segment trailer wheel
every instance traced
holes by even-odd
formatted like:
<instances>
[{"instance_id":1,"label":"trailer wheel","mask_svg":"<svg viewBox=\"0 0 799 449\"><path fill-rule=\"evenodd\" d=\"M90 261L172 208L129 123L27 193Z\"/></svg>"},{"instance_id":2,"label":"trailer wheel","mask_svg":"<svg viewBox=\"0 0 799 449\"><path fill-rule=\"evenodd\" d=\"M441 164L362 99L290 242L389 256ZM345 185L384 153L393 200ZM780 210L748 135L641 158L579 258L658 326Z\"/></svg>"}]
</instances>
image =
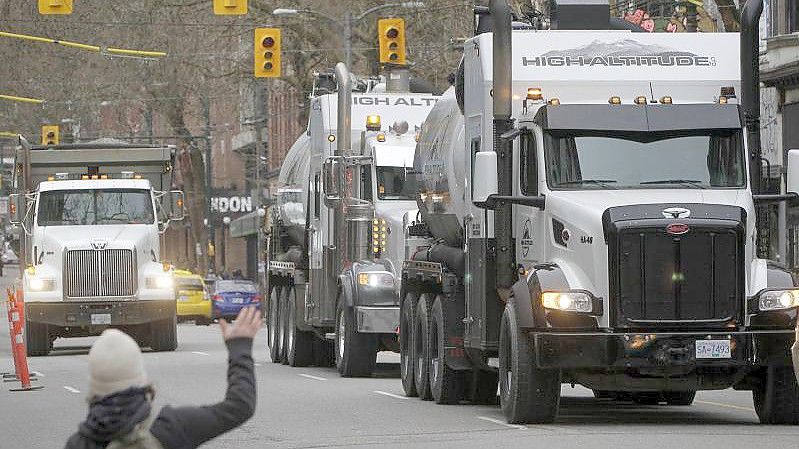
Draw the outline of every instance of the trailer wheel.
<instances>
[{"instance_id":1,"label":"trailer wheel","mask_svg":"<svg viewBox=\"0 0 799 449\"><path fill-rule=\"evenodd\" d=\"M448 306L441 295L437 295L432 306L428 344L430 387L433 398L437 404L456 404L463 398L464 386L464 373L451 368L448 363L448 352L449 340L447 332L449 328L447 308Z\"/></svg>"},{"instance_id":2,"label":"trailer wheel","mask_svg":"<svg viewBox=\"0 0 799 449\"><path fill-rule=\"evenodd\" d=\"M288 325L287 329L286 348L288 364L293 367L302 367L310 365L313 360L313 342L314 338L313 334L298 329L296 323L296 297L294 288L290 288L287 295Z\"/></svg>"},{"instance_id":3,"label":"trailer wheel","mask_svg":"<svg viewBox=\"0 0 799 449\"><path fill-rule=\"evenodd\" d=\"M46 324L30 322L26 320L25 323L25 339L27 356L47 356L52 348L52 341L50 337L49 326Z\"/></svg>"},{"instance_id":4,"label":"trailer wheel","mask_svg":"<svg viewBox=\"0 0 799 449\"><path fill-rule=\"evenodd\" d=\"M417 299L416 295L409 293L405 297L402 302L400 313L399 333L400 355L400 362L402 386L406 396L410 397L414 397L418 395L415 384L414 373L415 354L414 349L414 321L415 303Z\"/></svg>"},{"instance_id":5,"label":"trailer wheel","mask_svg":"<svg viewBox=\"0 0 799 449\"><path fill-rule=\"evenodd\" d=\"M497 371L482 370L475 368L471 374L471 402L475 404L488 405L496 405L498 397L497 392L499 379Z\"/></svg>"},{"instance_id":6,"label":"trailer wheel","mask_svg":"<svg viewBox=\"0 0 799 449\"><path fill-rule=\"evenodd\" d=\"M414 380L418 396L421 400L432 400L429 377L429 355L428 350L430 337L429 333L430 323L429 315L430 301L430 295L426 293L422 294L416 306L413 328L414 337L413 342L414 364L413 368L414 372Z\"/></svg>"},{"instance_id":7,"label":"trailer wheel","mask_svg":"<svg viewBox=\"0 0 799 449\"><path fill-rule=\"evenodd\" d=\"M531 349L528 343L528 337L519 327L515 311L511 304L505 308L502 318L500 330L499 358L500 398L501 407L508 423L552 423L557 416L560 398L560 373L556 370L535 369Z\"/></svg>"},{"instance_id":8,"label":"trailer wheel","mask_svg":"<svg viewBox=\"0 0 799 449\"><path fill-rule=\"evenodd\" d=\"M353 308L339 303L336 326L335 341L336 367L342 377L368 377L372 375L376 366L377 349L378 343L377 334L358 333Z\"/></svg>"},{"instance_id":9,"label":"trailer wheel","mask_svg":"<svg viewBox=\"0 0 799 449\"><path fill-rule=\"evenodd\" d=\"M663 398L668 405L679 406L688 406L692 405L696 395L696 391L667 391L662 393Z\"/></svg>"},{"instance_id":10,"label":"trailer wheel","mask_svg":"<svg viewBox=\"0 0 799 449\"><path fill-rule=\"evenodd\" d=\"M150 324L150 332L151 336L150 341L150 346L153 351L161 352L164 351L174 351L177 347L177 321L176 317L172 317L154 322Z\"/></svg>"},{"instance_id":11,"label":"trailer wheel","mask_svg":"<svg viewBox=\"0 0 799 449\"><path fill-rule=\"evenodd\" d=\"M753 389L753 400L756 412L761 424L799 424L799 388L792 366L769 366L764 372L762 383Z\"/></svg>"},{"instance_id":12,"label":"trailer wheel","mask_svg":"<svg viewBox=\"0 0 799 449\"><path fill-rule=\"evenodd\" d=\"M282 288L279 298L279 334L280 362L284 365L288 365L289 361L288 360L287 348L289 323L288 296L289 288Z\"/></svg>"},{"instance_id":13,"label":"trailer wheel","mask_svg":"<svg viewBox=\"0 0 799 449\"><path fill-rule=\"evenodd\" d=\"M280 294L282 289L279 285L272 288L272 289L269 301L268 314L268 332L267 334L270 357L273 363L280 363L280 352L281 352L279 323L280 315Z\"/></svg>"}]
</instances>

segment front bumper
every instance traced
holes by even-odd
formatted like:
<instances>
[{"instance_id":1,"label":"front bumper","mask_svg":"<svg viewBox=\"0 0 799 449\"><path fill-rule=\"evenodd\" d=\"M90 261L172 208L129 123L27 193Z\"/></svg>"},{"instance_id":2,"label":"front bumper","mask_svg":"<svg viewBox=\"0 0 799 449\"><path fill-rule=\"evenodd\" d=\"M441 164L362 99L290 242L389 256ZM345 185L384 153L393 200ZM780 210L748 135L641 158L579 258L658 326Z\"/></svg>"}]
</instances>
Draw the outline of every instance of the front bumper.
<instances>
[{"instance_id":1,"label":"front bumper","mask_svg":"<svg viewBox=\"0 0 799 449\"><path fill-rule=\"evenodd\" d=\"M687 371L706 368L710 369L764 366L768 364L791 365L791 345L795 342L794 330L780 331L691 332L655 333L610 333L590 332L582 333L528 332L529 343L535 350L535 365L540 368L575 369L615 369L654 372ZM730 358L696 358L696 340L730 340Z\"/></svg>"},{"instance_id":2,"label":"front bumper","mask_svg":"<svg viewBox=\"0 0 799 449\"><path fill-rule=\"evenodd\" d=\"M399 306L355 306L358 333L386 333L395 334L399 323Z\"/></svg>"},{"instance_id":3,"label":"front bumper","mask_svg":"<svg viewBox=\"0 0 799 449\"><path fill-rule=\"evenodd\" d=\"M32 322L63 327L81 327L97 325L111 325L111 326L144 324L156 321L176 317L176 302L172 300L131 300L129 301L97 301L81 302L77 301L51 302L35 302L26 304L26 320ZM110 316L110 323L106 322Z\"/></svg>"},{"instance_id":4,"label":"front bumper","mask_svg":"<svg viewBox=\"0 0 799 449\"><path fill-rule=\"evenodd\" d=\"M204 301L200 302L177 302L177 315L183 317L199 317L212 318L212 308L211 301Z\"/></svg>"}]
</instances>

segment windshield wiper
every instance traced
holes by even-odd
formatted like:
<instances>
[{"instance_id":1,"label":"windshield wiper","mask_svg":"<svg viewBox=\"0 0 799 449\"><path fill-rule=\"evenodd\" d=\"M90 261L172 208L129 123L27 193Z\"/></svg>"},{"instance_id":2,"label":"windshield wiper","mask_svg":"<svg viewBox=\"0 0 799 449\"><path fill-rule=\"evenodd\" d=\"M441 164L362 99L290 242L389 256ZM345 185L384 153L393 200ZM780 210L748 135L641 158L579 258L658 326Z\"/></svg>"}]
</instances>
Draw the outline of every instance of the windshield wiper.
<instances>
[{"instance_id":1,"label":"windshield wiper","mask_svg":"<svg viewBox=\"0 0 799 449\"><path fill-rule=\"evenodd\" d=\"M556 184L556 186L571 185L586 185L584 184L597 185L605 189L609 189L613 188L607 184L612 183L616 183L616 180L589 179L583 179L581 180L577 180L560 182Z\"/></svg>"},{"instance_id":2,"label":"windshield wiper","mask_svg":"<svg viewBox=\"0 0 799 449\"><path fill-rule=\"evenodd\" d=\"M639 184L644 185L671 184L678 184L692 187L701 189L705 189L705 186L701 185L701 181L697 180L675 179L671 179L667 180L663 180L649 181L642 182Z\"/></svg>"}]
</instances>

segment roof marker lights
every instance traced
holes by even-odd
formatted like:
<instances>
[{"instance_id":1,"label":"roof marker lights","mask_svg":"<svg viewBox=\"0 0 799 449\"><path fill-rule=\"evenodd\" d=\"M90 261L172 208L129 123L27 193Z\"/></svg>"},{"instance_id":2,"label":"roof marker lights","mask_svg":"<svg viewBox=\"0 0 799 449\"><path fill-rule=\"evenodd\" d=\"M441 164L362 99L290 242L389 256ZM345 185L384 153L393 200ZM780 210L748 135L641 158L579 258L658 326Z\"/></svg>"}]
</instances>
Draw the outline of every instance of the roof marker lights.
<instances>
[{"instance_id":1,"label":"roof marker lights","mask_svg":"<svg viewBox=\"0 0 799 449\"><path fill-rule=\"evenodd\" d=\"M386 136L383 132L377 134L376 138L378 142L385 142L386 140Z\"/></svg>"},{"instance_id":2,"label":"roof marker lights","mask_svg":"<svg viewBox=\"0 0 799 449\"><path fill-rule=\"evenodd\" d=\"M660 99L660 103L663 104L673 104L673 101L671 96L664 96Z\"/></svg>"},{"instance_id":3,"label":"roof marker lights","mask_svg":"<svg viewBox=\"0 0 799 449\"><path fill-rule=\"evenodd\" d=\"M727 104L728 102L728 98L725 96L720 96L718 99L718 104Z\"/></svg>"},{"instance_id":4,"label":"roof marker lights","mask_svg":"<svg viewBox=\"0 0 799 449\"><path fill-rule=\"evenodd\" d=\"M621 100L620 97L616 96L612 96L609 100L609 104L614 105L619 105L621 104Z\"/></svg>"},{"instance_id":5,"label":"roof marker lights","mask_svg":"<svg viewBox=\"0 0 799 449\"><path fill-rule=\"evenodd\" d=\"M553 98L547 101L548 104L553 106L557 106L561 104L560 100L557 98Z\"/></svg>"},{"instance_id":6,"label":"roof marker lights","mask_svg":"<svg viewBox=\"0 0 799 449\"><path fill-rule=\"evenodd\" d=\"M541 88L528 88L527 90L526 99L529 100L535 101L539 101L543 99L543 95L542 90Z\"/></svg>"},{"instance_id":7,"label":"roof marker lights","mask_svg":"<svg viewBox=\"0 0 799 449\"><path fill-rule=\"evenodd\" d=\"M381 127L381 119L380 115L368 115L366 121L366 131L380 131Z\"/></svg>"},{"instance_id":8,"label":"roof marker lights","mask_svg":"<svg viewBox=\"0 0 799 449\"><path fill-rule=\"evenodd\" d=\"M634 101L636 105L647 105L648 101L647 97L645 96L637 96Z\"/></svg>"}]
</instances>

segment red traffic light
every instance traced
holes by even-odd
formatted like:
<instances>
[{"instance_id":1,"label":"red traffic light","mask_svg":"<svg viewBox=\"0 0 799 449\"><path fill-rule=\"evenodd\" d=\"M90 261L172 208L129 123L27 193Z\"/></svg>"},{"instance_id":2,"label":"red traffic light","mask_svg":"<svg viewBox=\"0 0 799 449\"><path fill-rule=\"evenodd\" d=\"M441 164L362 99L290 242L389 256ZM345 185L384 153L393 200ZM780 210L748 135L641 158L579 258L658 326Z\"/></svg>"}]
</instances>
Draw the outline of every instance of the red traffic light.
<instances>
[{"instance_id":1,"label":"red traffic light","mask_svg":"<svg viewBox=\"0 0 799 449\"><path fill-rule=\"evenodd\" d=\"M391 27L386 30L386 37L390 39L396 39L399 35L399 31L396 27Z\"/></svg>"},{"instance_id":2,"label":"red traffic light","mask_svg":"<svg viewBox=\"0 0 799 449\"><path fill-rule=\"evenodd\" d=\"M263 47L270 48L274 46L275 42L274 38L270 36L266 36L262 41L262 43Z\"/></svg>"}]
</instances>

